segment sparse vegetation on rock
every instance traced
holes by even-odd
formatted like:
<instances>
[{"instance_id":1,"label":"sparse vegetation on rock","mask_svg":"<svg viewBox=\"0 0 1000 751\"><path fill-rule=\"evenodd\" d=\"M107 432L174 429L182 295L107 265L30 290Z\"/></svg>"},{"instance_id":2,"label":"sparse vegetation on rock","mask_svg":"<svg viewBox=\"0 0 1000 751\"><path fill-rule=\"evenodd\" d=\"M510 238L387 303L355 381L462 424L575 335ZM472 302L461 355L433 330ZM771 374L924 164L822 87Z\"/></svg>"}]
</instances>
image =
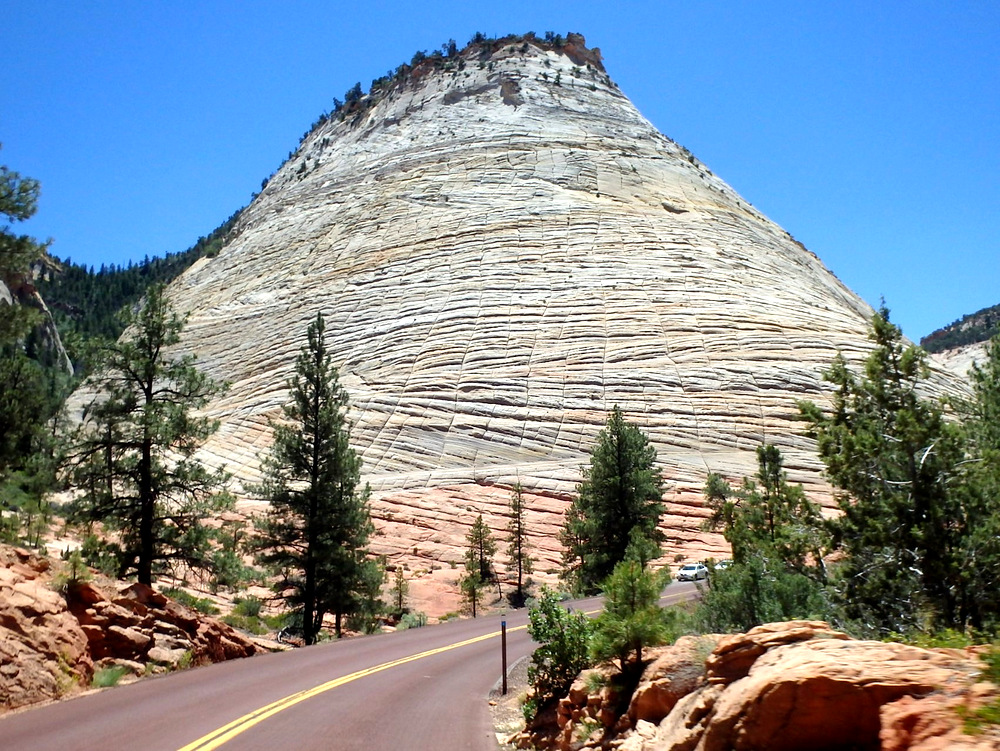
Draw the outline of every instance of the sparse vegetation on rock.
<instances>
[{"instance_id":1,"label":"sparse vegetation on rock","mask_svg":"<svg viewBox=\"0 0 1000 751\"><path fill-rule=\"evenodd\" d=\"M103 687L151 673L180 669L197 664L253 655L258 648L233 629L143 585L112 581L81 566L78 558L68 561L54 561L21 549L0 544L0 664L0 711L67 696L92 686Z\"/></svg>"}]
</instances>

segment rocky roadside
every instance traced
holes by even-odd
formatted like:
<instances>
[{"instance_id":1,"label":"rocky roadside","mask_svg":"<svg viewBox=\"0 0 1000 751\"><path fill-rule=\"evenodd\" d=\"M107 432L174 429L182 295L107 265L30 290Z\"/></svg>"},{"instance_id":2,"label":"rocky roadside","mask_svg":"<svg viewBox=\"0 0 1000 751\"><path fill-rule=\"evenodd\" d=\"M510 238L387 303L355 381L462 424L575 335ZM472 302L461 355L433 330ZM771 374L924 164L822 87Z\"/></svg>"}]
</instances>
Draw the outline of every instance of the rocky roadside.
<instances>
[{"instance_id":1,"label":"rocky roadside","mask_svg":"<svg viewBox=\"0 0 1000 751\"><path fill-rule=\"evenodd\" d=\"M93 686L95 676L110 672L125 680L189 666L249 656L260 650L252 641L226 624L192 610L143 585L68 577L62 562L47 559L20 548L0 545L0 712L74 695Z\"/></svg>"},{"instance_id":2,"label":"rocky roadside","mask_svg":"<svg viewBox=\"0 0 1000 751\"><path fill-rule=\"evenodd\" d=\"M982 679L981 646L964 649L925 649L902 644L855 640L822 622L798 621L763 625L744 634L688 636L669 647L654 649L632 697L621 696L615 686L616 670L607 665L583 672L559 704L524 728L500 740L508 747L569 750L616 749L623 751L697 751L825 749L880 749L887 751L1000 750L1000 727L987 725L967 733L963 718L986 706L999 706L999 687ZM493 709L498 736L509 727L512 705L498 700Z\"/></svg>"}]
</instances>

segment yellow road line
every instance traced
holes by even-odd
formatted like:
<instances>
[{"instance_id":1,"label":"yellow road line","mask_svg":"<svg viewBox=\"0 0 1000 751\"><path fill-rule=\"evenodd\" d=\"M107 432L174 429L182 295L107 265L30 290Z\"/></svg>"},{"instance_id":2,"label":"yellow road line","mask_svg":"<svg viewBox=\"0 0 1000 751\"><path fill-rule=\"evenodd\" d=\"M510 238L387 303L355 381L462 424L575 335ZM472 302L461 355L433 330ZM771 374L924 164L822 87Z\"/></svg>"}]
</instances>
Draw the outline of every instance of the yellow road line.
<instances>
[{"instance_id":1,"label":"yellow road line","mask_svg":"<svg viewBox=\"0 0 1000 751\"><path fill-rule=\"evenodd\" d=\"M500 630L490 633L367 668L345 676L331 680L311 689L304 690L280 699L243 716L181 748L179 751L212 751L264 720L303 701L358 679L413 661L500 636ZM508 633L526 629L527 625L508 628Z\"/></svg>"},{"instance_id":2,"label":"yellow road line","mask_svg":"<svg viewBox=\"0 0 1000 751\"><path fill-rule=\"evenodd\" d=\"M282 698L243 716L179 749L179 751L212 751L264 720L303 701L361 678L413 661L500 636L500 630L490 633L367 668ZM509 628L508 632L523 630L527 628L527 624ZM601 611L592 609L584 614L591 615Z\"/></svg>"}]
</instances>

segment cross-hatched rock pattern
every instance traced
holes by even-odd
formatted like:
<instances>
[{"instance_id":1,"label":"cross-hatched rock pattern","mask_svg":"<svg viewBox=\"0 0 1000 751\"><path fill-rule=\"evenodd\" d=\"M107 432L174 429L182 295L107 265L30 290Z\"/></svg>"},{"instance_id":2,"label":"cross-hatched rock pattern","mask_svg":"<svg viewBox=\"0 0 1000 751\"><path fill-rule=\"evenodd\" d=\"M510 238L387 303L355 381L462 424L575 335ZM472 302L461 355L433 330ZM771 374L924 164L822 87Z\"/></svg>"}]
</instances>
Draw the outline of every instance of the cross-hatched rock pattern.
<instances>
[{"instance_id":1,"label":"cross-hatched rock pattern","mask_svg":"<svg viewBox=\"0 0 1000 751\"><path fill-rule=\"evenodd\" d=\"M423 65L388 93L316 126L243 214L235 234L217 257L200 261L172 285L169 297L190 316L183 344L212 376L230 381L232 387L209 410L222 424L201 455L253 482L270 441L267 418L277 418L308 323L322 311L351 402L352 436L374 494L375 521L386 532L375 545L414 564L460 560L465 531L480 511L501 531L508 487L519 480L537 502L533 540L553 570L559 561L555 532L598 432L615 404L652 438L666 481L668 558L725 554L722 538L701 533L701 488L709 470L737 480L756 471L755 448L765 440L781 447L792 480L829 502L812 442L802 435L795 400L825 400L822 374L838 351L857 365L870 348L865 329L872 310L791 236L756 210L684 148L657 132L599 66L553 49L517 44L490 50L472 46L444 65ZM954 377L938 372L932 389L954 389ZM440 540L429 548L419 542L430 534Z\"/></svg>"}]
</instances>

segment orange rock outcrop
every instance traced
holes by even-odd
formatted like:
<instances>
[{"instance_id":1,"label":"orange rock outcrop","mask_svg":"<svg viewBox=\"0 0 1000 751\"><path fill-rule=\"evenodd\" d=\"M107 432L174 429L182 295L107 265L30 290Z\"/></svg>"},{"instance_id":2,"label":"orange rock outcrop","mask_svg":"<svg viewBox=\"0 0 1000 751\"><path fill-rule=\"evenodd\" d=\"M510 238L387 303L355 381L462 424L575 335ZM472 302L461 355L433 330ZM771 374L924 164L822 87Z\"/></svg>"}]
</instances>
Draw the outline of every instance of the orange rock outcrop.
<instances>
[{"instance_id":1,"label":"orange rock outcrop","mask_svg":"<svg viewBox=\"0 0 1000 751\"><path fill-rule=\"evenodd\" d=\"M145 673L147 664L169 670L185 663L214 662L252 655L257 651L253 643L221 621L203 616L140 584L132 584L111 596L93 583L84 581L61 587L56 586L50 561L22 549L0 545L0 712L68 695L89 687L96 669L119 665L135 675Z\"/></svg>"},{"instance_id":2,"label":"orange rock outcrop","mask_svg":"<svg viewBox=\"0 0 1000 751\"><path fill-rule=\"evenodd\" d=\"M550 736L553 746L562 749L615 747L623 751L791 751L799 749L882 749L886 751L942 751L946 749L1000 749L1000 728L984 727L977 736L964 733L963 715L998 698L998 687L980 680L982 665L974 649L925 649L903 644L855 640L821 622L797 621L763 625L746 633L729 636L686 637L659 652L647 667L625 715L609 716L609 706L618 700L603 689L588 693L585 681L578 681L570 695L559 704L558 714L562 719L558 735Z\"/></svg>"}]
</instances>

